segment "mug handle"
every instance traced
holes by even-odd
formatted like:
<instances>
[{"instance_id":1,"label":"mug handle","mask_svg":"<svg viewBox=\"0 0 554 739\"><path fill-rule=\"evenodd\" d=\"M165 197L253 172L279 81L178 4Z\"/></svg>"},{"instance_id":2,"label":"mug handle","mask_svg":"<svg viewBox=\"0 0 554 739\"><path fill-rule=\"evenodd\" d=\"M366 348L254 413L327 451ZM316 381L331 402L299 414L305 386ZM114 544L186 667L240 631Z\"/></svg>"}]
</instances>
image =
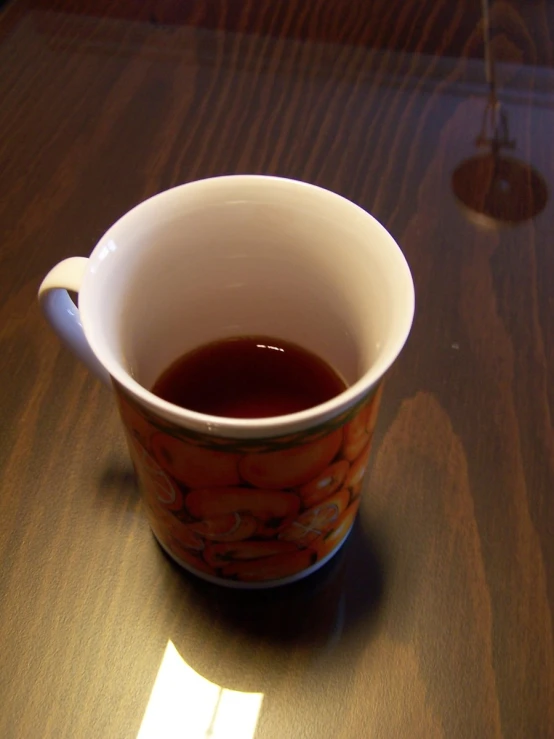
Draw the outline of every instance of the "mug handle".
<instances>
[{"instance_id":1,"label":"mug handle","mask_svg":"<svg viewBox=\"0 0 554 739\"><path fill-rule=\"evenodd\" d=\"M94 354L85 336L80 318L79 310L69 295L68 290L78 293L89 261L86 257L73 257L64 260L52 268L41 283L38 295L39 303L46 318L60 338L76 355L104 384L111 387L111 382L109 374Z\"/></svg>"}]
</instances>

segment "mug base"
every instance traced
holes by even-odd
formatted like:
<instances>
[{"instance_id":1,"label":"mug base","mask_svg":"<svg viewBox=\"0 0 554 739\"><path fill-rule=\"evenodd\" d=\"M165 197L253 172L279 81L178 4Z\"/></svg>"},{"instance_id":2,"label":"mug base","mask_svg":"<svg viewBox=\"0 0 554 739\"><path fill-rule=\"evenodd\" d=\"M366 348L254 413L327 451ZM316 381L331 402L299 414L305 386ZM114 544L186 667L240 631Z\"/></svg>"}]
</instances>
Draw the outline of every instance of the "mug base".
<instances>
[{"instance_id":1,"label":"mug base","mask_svg":"<svg viewBox=\"0 0 554 739\"><path fill-rule=\"evenodd\" d=\"M152 529L152 532L158 544L171 559L182 568L199 578L209 583L233 589L252 590L274 588L294 583L314 573L320 569L334 557L345 543L349 537L353 527L353 524L344 537L339 543L336 548L312 565L299 573L279 579L260 582L242 582L213 576L196 569L176 556L160 539Z\"/></svg>"}]
</instances>

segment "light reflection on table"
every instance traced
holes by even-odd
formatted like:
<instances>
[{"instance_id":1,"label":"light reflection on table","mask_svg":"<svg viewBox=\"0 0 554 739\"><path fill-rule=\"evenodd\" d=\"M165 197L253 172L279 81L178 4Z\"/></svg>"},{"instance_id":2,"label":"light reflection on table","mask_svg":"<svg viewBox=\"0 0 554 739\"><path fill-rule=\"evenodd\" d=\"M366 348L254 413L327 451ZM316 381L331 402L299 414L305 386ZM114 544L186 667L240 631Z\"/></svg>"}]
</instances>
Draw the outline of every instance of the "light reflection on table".
<instances>
[{"instance_id":1,"label":"light reflection on table","mask_svg":"<svg viewBox=\"0 0 554 739\"><path fill-rule=\"evenodd\" d=\"M175 739L185 737L193 739L253 739L264 696L263 693L249 693L226 689L207 680L192 669L179 654L170 639L167 644L143 718L137 739Z\"/></svg>"}]
</instances>

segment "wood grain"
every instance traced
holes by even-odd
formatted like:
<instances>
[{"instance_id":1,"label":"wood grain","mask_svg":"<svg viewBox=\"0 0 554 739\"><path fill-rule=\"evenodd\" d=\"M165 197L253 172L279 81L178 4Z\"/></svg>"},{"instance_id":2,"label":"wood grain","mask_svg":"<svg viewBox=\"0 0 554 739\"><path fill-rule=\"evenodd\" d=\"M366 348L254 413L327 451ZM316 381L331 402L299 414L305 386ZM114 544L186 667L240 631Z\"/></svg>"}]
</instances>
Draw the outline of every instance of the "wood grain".
<instances>
[{"instance_id":1,"label":"wood grain","mask_svg":"<svg viewBox=\"0 0 554 739\"><path fill-rule=\"evenodd\" d=\"M195 672L225 689L264 693L255 739L359 738L548 739L554 736L554 385L553 200L536 219L511 228L481 228L458 206L450 187L452 171L472 154L486 98L477 3L396 1L346 4L341 2L145 3L100 2L79 4L60 1L9 4L0 21L0 376L2 388L0 438L0 737L136 738L169 640ZM265 596L236 594L201 585L178 570L158 549L146 525L112 399L58 343L39 314L34 295L48 268L67 255L87 255L110 223L150 194L196 178L234 172L260 172L304 179L337 191L373 213L401 243L416 281L417 313L411 338L387 382L360 519L347 547L326 570L304 583ZM551 133L554 128L552 2L494 3L501 94L520 158L540 171L552 191Z\"/></svg>"}]
</instances>

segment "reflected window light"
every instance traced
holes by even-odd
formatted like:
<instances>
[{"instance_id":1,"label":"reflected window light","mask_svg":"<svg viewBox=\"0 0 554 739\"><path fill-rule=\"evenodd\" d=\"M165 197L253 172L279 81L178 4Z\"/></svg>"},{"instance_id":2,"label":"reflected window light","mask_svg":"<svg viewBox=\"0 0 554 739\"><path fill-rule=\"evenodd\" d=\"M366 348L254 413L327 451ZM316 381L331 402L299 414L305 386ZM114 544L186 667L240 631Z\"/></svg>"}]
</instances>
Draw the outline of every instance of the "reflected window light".
<instances>
[{"instance_id":1,"label":"reflected window light","mask_svg":"<svg viewBox=\"0 0 554 739\"><path fill-rule=\"evenodd\" d=\"M99 254L99 259L102 260L106 258L110 253L115 251L117 247L113 240L109 240L107 244L103 246Z\"/></svg>"},{"instance_id":2,"label":"reflected window light","mask_svg":"<svg viewBox=\"0 0 554 739\"><path fill-rule=\"evenodd\" d=\"M263 693L247 693L225 689L207 680L193 670L180 655L172 642L168 641L139 731L136 739L253 739L263 699Z\"/></svg>"}]
</instances>

